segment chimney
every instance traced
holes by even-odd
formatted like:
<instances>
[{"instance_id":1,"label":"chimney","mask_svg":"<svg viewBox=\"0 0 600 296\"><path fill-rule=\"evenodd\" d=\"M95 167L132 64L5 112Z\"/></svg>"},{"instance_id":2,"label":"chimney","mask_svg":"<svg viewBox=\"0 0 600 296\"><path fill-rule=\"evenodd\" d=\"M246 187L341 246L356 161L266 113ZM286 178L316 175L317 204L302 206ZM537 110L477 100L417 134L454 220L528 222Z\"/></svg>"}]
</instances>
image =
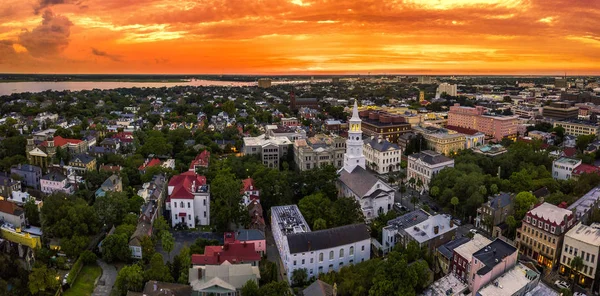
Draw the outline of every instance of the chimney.
<instances>
[{"instance_id":1,"label":"chimney","mask_svg":"<svg viewBox=\"0 0 600 296\"><path fill-rule=\"evenodd\" d=\"M197 278L200 279L202 279L203 276L202 273L203 270L201 269L197 269L198 273L198 274Z\"/></svg>"},{"instance_id":2,"label":"chimney","mask_svg":"<svg viewBox=\"0 0 600 296\"><path fill-rule=\"evenodd\" d=\"M451 229L454 225L454 223L452 219L450 219L449 224L449 225Z\"/></svg>"},{"instance_id":3,"label":"chimney","mask_svg":"<svg viewBox=\"0 0 600 296\"><path fill-rule=\"evenodd\" d=\"M437 224L435 227L434 225L433 231L434 229L434 234L438 234L439 232L439 227Z\"/></svg>"}]
</instances>

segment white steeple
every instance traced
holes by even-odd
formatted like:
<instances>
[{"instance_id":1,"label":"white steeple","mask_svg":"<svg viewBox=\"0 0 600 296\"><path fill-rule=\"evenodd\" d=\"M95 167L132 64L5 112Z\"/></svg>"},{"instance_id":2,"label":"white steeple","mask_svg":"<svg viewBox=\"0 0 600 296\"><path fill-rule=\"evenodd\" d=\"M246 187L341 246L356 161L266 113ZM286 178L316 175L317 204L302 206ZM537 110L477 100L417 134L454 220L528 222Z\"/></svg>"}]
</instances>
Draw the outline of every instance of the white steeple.
<instances>
[{"instance_id":1,"label":"white steeple","mask_svg":"<svg viewBox=\"0 0 600 296\"><path fill-rule=\"evenodd\" d=\"M344 156L344 165L343 169L351 173L357 166L363 167L361 168L366 169L365 164L365 158L363 154L363 145L361 125L361 120L358 113L357 99L354 103L353 114L349 121L349 125L348 138L346 142L346 152Z\"/></svg>"}]
</instances>

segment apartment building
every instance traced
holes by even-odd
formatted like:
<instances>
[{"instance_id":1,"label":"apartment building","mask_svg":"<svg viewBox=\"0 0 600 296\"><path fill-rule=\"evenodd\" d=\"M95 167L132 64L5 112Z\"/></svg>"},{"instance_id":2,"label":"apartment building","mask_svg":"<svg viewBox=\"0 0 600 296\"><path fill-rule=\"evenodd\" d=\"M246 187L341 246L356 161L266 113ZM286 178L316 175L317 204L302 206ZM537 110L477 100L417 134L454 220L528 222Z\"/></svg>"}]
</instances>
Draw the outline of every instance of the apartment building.
<instances>
[{"instance_id":1,"label":"apartment building","mask_svg":"<svg viewBox=\"0 0 600 296\"><path fill-rule=\"evenodd\" d=\"M516 248L508 243L500 239L497 239L473 254L470 266L468 279L469 287L473 295L478 295L479 290L499 277L504 274L516 265L518 253Z\"/></svg>"},{"instance_id":2,"label":"apartment building","mask_svg":"<svg viewBox=\"0 0 600 296\"><path fill-rule=\"evenodd\" d=\"M395 144L380 138L372 137L364 140L363 150L366 160L367 167L379 174L384 174L399 171L402 153L401 148Z\"/></svg>"},{"instance_id":3,"label":"apartment building","mask_svg":"<svg viewBox=\"0 0 600 296\"><path fill-rule=\"evenodd\" d=\"M580 222L565 234L560 263L559 273L570 277L571 271L570 264L574 257L578 257L582 258L584 264L583 268L578 274L577 283L583 286L589 286L597 278L598 272L598 260L600 260L600 223L594 223L589 226L585 225Z\"/></svg>"},{"instance_id":4,"label":"apartment building","mask_svg":"<svg viewBox=\"0 0 600 296\"><path fill-rule=\"evenodd\" d=\"M23 186L28 187L39 190L40 188L40 181L42 174L42 169L37 166L26 164L20 164L11 167L11 174L15 174L20 176L22 178L21 182Z\"/></svg>"},{"instance_id":5,"label":"apartment building","mask_svg":"<svg viewBox=\"0 0 600 296\"><path fill-rule=\"evenodd\" d=\"M457 86L456 84L442 83L440 84L439 84L437 89L436 92L436 97L439 97L444 93L451 96L457 96Z\"/></svg>"},{"instance_id":6,"label":"apartment building","mask_svg":"<svg viewBox=\"0 0 600 296\"><path fill-rule=\"evenodd\" d=\"M337 168L343 167L344 155L346 148L346 139L336 135L317 134L315 136L304 139L295 140L293 145L295 161L301 171L308 170L325 165L332 165Z\"/></svg>"},{"instance_id":7,"label":"apartment building","mask_svg":"<svg viewBox=\"0 0 600 296\"><path fill-rule=\"evenodd\" d=\"M556 206L545 202L537 206L528 212L523 220L521 228L517 230L516 243L520 253L535 260L540 264L552 269L558 262L563 240L565 234L576 222L575 216L572 211L562 208Z\"/></svg>"},{"instance_id":8,"label":"apartment building","mask_svg":"<svg viewBox=\"0 0 600 296\"><path fill-rule=\"evenodd\" d=\"M404 117L398 114L393 114L382 111L366 110L360 112L359 115L362 122L361 128L366 136L370 136L379 137L393 143L397 143L400 135L411 131L411 125L405 121Z\"/></svg>"},{"instance_id":9,"label":"apartment building","mask_svg":"<svg viewBox=\"0 0 600 296\"><path fill-rule=\"evenodd\" d=\"M594 122L581 120L565 120L561 121L557 121L553 122L553 127L557 127L560 126L564 128L565 134L570 135L576 136L583 135L596 135L600 134L600 125Z\"/></svg>"},{"instance_id":10,"label":"apartment building","mask_svg":"<svg viewBox=\"0 0 600 296\"><path fill-rule=\"evenodd\" d=\"M190 228L194 228L198 225L210 225L210 189L205 177L192 172L188 171L181 174L174 176L169 180L167 190L168 197L166 201L166 209L170 217L172 228L181 223Z\"/></svg>"},{"instance_id":11,"label":"apartment building","mask_svg":"<svg viewBox=\"0 0 600 296\"><path fill-rule=\"evenodd\" d=\"M466 282L468 281L468 277L473 254L483 248L487 245L492 241L479 234L475 234L471 240L457 247L453 250L452 257L449 267L449 271L455 274L459 278Z\"/></svg>"},{"instance_id":12,"label":"apartment building","mask_svg":"<svg viewBox=\"0 0 600 296\"><path fill-rule=\"evenodd\" d=\"M437 152L426 150L419 153L415 153L408 156L407 179L413 178L416 180L421 180L423 184L423 189L429 190L429 184L433 176L446 167L454 167L454 160L447 157Z\"/></svg>"},{"instance_id":13,"label":"apartment building","mask_svg":"<svg viewBox=\"0 0 600 296\"><path fill-rule=\"evenodd\" d=\"M458 226L454 224L451 215L439 214L434 216L430 216L424 221L411 227L404 228L403 233L406 234L402 236L403 240L402 243L405 247L412 241L416 242L421 248L425 248L431 252L433 252L440 246L450 241L454 236Z\"/></svg>"},{"instance_id":14,"label":"apartment building","mask_svg":"<svg viewBox=\"0 0 600 296\"><path fill-rule=\"evenodd\" d=\"M554 102L549 105L543 107L543 111L542 113L543 117L550 119L558 120L573 119L577 119L579 114L579 107L573 106L567 102Z\"/></svg>"},{"instance_id":15,"label":"apartment building","mask_svg":"<svg viewBox=\"0 0 600 296\"><path fill-rule=\"evenodd\" d=\"M505 222L505 221L508 216L513 214L513 202L514 196L509 193L501 192L501 193L488 197L488 201L484 203L481 207L477 209L477 216L475 219L475 227L479 228L495 237L502 236L501 227L496 227Z\"/></svg>"},{"instance_id":16,"label":"apartment building","mask_svg":"<svg viewBox=\"0 0 600 296\"><path fill-rule=\"evenodd\" d=\"M407 234L403 230L411 227L427 220L431 215L421 209L419 209L400 216L388 221L386 226L382 228L382 238L383 252L386 253L392 250L398 242L404 242L405 240L404 236Z\"/></svg>"}]
</instances>

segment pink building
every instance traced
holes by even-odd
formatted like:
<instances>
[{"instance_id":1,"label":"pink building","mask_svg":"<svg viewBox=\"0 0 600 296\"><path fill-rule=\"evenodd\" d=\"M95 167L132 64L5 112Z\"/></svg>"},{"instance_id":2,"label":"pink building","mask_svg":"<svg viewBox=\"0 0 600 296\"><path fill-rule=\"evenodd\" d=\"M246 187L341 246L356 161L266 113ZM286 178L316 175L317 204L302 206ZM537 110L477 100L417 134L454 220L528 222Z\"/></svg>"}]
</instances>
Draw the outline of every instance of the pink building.
<instances>
[{"instance_id":1,"label":"pink building","mask_svg":"<svg viewBox=\"0 0 600 296\"><path fill-rule=\"evenodd\" d=\"M239 242L251 244L254 244L255 250L263 257L266 253L266 241L264 233L259 230L255 229L241 229L234 232L228 232L224 234L224 239L225 243L230 243Z\"/></svg>"},{"instance_id":2,"label":"pink building","mask_svg":"<svg viewBox=\"0 0 600 296\"><path fill-rule=\"evenodd\" d=\"M473 295L477 295L477 292L483 287L515 266L517 261L517 250L515 247L500 239L497 239L492 242L473 254L470 265L469 275L467 279L469 287Z\"/></svg>"},{"instance_id":3,"label":"pink building","mask_svg":"<svg viewBox=\"0 0 600 296\"><path fill-rule=\"evenodd\" d=\"M498 116L486 115L486 108L481 106L471 107L464 107L459 104L450 107L450 111L448 113L448 120L447 125L473 129L483 132L489 137L497 141L501 141L505 137L516 139L518 124L518 116Z\"/></svg>"}]
</instances>

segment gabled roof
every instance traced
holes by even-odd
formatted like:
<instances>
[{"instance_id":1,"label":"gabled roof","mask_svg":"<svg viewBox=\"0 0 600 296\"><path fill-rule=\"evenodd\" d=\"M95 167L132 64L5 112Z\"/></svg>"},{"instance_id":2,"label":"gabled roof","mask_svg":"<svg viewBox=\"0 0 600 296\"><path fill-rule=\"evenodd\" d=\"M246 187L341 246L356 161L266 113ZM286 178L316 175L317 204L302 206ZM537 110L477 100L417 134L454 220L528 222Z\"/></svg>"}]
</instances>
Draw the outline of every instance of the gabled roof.
<instances>
[{"instance_id":1,"label":"gabled roof","mask_svg":"<svg viewBox=\"0 0 600 296\"><path fill-rule=\"evenodd\" d=\"M96 159L92 156L85 154L77 154L72 158L70 162L74 162L77 158L82 163L87 164L95 160Z\"/></svg>"},{"instance_id":2,"label":"gabled roof","mask_svg":"<svg viewBox=\"0 0 600 296\"><path fill-rule=\"evenodd\" d=\"M161 163L161 162L158 158L154 158L147 162L146 162L143 164L137 169L142 170L143 170L150 167L160 165Z\"/></svg>"},{"instance_id":3,"label":"gabled roof","mask_svg":"<svg viewBox=\"0 0 600 296\"><path fill-rule=\"evenodd\" d=\"M4 200L0 200L0 212L5 213L10 215L19 216L24 213L23 209L12 202Z\"/></svg>"},{"instance_id":4,"label":"gabled roof","mask_svg":"<svg viewBox=\"0 0 600 296\"><path fill-rule=\"evenodd\" d=\"M373 149L378 151L383 152L387 151L391 149L394 150L398 150L399 146L386 140L381 140L377 138L370 138L365 140L364 139L364 143L370 145Z\"/></svg>"},{"instance_id":5,"label":"gabled roof","mask_svg":"<svg viewBox=\"0 0 600 296\"><path fill-rule=\"evenodd\" d=\"M289 247L290 254L300 253L310 251L326 249L370 239L370 234L367 227L363 222L358 224L348 225L334 228L315 231L289 234L286 237Z\"/></svg>"},{"instance_id":6,"label":"gabled roof","mask_svg":"<svg viewBox=\"0 0 600 296\"><path fill-rule=\"evenodd\" d=\"M236 242L226 243L222 246L206 246L204 254L193 254L191 260L193 265L218 265L226 261L233 263L240 263L256 261L260 261L261 257L259 253L257 252L253 243L249 243L237 241Z\"/></svg>"},{"instance_id":7,"label":"gabled roof","mask_svg":"<svg viewBox=\"0 0 600 296\"><path fill-rule=\"evenodd\" d=\"M68 144L76 145L82 142L82 140L64 138L60 136L57 136L53 138L55 148L56 147L62 147ZM48 141L43 141L45 142L42 142L41 146L47 147L48 143Z\"/></svg>"},{"instance_id":8,"label":"gabled roof","mask_svg":"<svg viewBox=\"0 0 600 296\"><path fill-rule=\"evenodd\" d=\"M28 152L30 153L28 154L35 156L47 157L48 155L44 152L38 148L37 147L32 150Z\"/></svg>"},{"instance_id":9,"label":"gabled roof","mask_svg":"<svg viewBox=\"0 0 600 296\"><path fill-rule=\"evenodd\" d=\"M43 176L42 177L41 179L45 180L62 182L62 181L66 180L66 176L56 171L52 171L47 174Z\"/></svg>"},{"instance_id":10,"label":"gabled roof","mask_svg":"<svg viewBox=\"0 0 600 296\"><path fill-rule=\"evenodd\" d=\"M492 198L490 202L490 207L496 210L500 209L505 207L512 202L512 198L511 194L507 193L500 193Z\"/></svg>"},{"instance_id":11,"label":"gabled roof","mask_svg":"<svg viewBox=\"0 0 600 296\"><path fill-rule=\"evenodd\" d=\"M600 168L595 166L583 163L581 163L581 164L573 169L573 175L579 175L585 173L598 173L600 172Z\"/></svg>"},{"instance_id":12,"label":"gabled roof","mask_svg":"<svg viewBox=\"0 0 600 296\"><path fill-rule=\"evenodd\" d=\"M365 196L369 190L371 190L379 180L379 179L369 172L363 168L357 165L352 172L348 172L344 169L341 170L339 178L339 181L346 185L352 191L361 198Z\"/></svg>"},{"instance_id":13,"label":"gabled roof","mask_svg":"<svg viewBox=\"0 0 600 296\"><path fill-rule=\"evenodd\" d=\"M330 285L318 279L302 291L302 295L305 296L333 296L333 287Z\"/></svg>"},{"instance_id":14,"label":"gabled roof","mask_svg":"<svg viewBox=\"0 0 600 296\"><path fill-rule=\"evenodd\" d=\"M190 169L192 169L196 166L199 166L208 167L209 163L210 156L210 152L207 150L205 150L196 156L196 158L191 162L190 167Z\"/></svg>"},{"instance_id":15,"label":"gabled roof","mask_svg":"<svg viewBox=\"0 0 600 296\"><path fill-rule=\"evenodd\" d=\"M562 152L563 155L567 157L574 157L577 153L577 149L572 147L566 147Z\"/></svg>"},{"instance_id":16,"label":"gabled roof","mask_svg":"<svg viewBox=\"0 0 600 296\"><path fill-rule=\"evenodd\" d=\"M426 150L419 153L410 154L409 159L411 158L418 159L428 164L433 165L448 162L453 160L449 158L440 153L434 151L428 150Z\"/></svg>"},{"instance_id":17,"label":"gabled roof","mask_svg":"<svg viewBox=\"0 0 600 296\"><path fill-rule=\"evenodd\" d=\"M254 185L254 181L252 178L248 178L243 180L242 181L243 186L242 189L242 193L246 191L255 191L257 190Z\"/></svg>"}]
</instances>

